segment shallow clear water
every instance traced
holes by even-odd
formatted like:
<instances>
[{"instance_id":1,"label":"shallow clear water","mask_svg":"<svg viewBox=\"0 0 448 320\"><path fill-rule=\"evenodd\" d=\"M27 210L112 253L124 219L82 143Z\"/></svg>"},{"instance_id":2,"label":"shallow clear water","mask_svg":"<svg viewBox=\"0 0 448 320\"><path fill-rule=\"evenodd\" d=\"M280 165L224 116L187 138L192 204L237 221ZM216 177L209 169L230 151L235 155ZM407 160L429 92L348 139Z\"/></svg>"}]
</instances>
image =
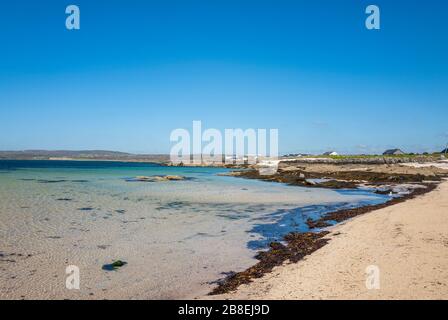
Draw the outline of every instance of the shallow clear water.
<instances>
[{"instance_id":1,"label":"shallow clear water","mask_svg":"<svg viewBox=\"0 0 448 320\"><path fill-rule=\"evenodd\" d=\"M340 208L387 202L388 197L358 190L335 191L326 189L306 188L219 175L228 169L204 168L164 167L153 164L110 162L72 161L0 161L0 297L5 298L137 298L188 298L207 293L211 287L209 283L221 277L223 272L243 270L255 262L253 257L256 250L265 248L268 243L291 231L306 231L306 219ZM81 290L69 290L65 288L66 265L78 265L81 272ZM135 176L167 175L184 175L190 180L163 182L129 182ZM129 263L118 271L104 271L102 266L116 259L121 259Z\"/></svg>"}]
</instances>

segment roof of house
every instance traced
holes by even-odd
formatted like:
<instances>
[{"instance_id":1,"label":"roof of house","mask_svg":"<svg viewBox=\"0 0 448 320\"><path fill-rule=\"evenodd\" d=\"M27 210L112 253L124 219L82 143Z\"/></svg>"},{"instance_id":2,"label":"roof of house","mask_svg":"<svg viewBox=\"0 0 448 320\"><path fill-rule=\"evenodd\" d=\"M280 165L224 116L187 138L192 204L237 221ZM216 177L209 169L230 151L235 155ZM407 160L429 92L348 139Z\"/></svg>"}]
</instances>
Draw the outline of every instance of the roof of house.
<instances>
[{"instance_id":1,"label":"roof of house","mask_svg":"<svg viewBox=\"0 0 448 320\"><path fill-rule=\"evenodd\" d=\"M398 149L388 149L390 150L386 150L383 154L383 155L394 154L399 153L404 154L404 152L402 150Z\"/></svg>"}]
</instances>

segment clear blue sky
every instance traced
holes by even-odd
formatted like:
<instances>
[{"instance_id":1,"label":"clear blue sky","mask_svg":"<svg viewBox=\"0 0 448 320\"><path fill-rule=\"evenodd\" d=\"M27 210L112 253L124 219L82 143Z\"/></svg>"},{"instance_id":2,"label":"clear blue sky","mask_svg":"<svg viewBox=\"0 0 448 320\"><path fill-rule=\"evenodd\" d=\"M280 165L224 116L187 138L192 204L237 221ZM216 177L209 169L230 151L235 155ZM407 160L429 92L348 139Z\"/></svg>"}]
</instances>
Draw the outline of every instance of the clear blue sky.
<instances>
[{"instance_id":1,"label":"clear blue sky","mask_svg":"<svg viewBox=\"0 0 448 320\"><path fill-rule=\"evenodd\" d=\"M341 152L362 153L377 152L389 147L398 147L408 151L430 151L442 149L448 138L448 1L419 1L340 0L316 1L211 0L203 1L144 1L128 0L26 1L18 0L1 3L0 11L0 150L41 149L104 149L133 152L165 153L170 151L169 134L175 128L191 128L192 120L201 120L206 128L279 128L281 152L318 152L334 149ZM68 31L65 27L65 7L70 4L78 4L81 11L81 31ZM381 31L370 31L364 27L367 4L377 4L381 10Z\"/></svg>"}]
</instances>

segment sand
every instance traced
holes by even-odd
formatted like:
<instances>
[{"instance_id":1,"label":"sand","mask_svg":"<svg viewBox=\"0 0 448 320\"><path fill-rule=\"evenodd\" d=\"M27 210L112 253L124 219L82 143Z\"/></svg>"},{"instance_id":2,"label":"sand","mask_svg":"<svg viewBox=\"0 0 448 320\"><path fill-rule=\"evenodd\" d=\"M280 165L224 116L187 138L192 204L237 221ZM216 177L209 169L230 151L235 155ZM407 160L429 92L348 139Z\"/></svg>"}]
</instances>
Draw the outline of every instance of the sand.
<instances>
[{"instance_id":1,"label":"sand","mask_svg":"<svg viewBox=\"0 0 448 320\"><path fill-rule=\"evenodd\" d=\"M273 272L247 285L243 285L234 293L214 297L221 299L433 299L448 299L448 181L444 181L432 192L405 202L368 213L331 228L330 243L296 264L287 264L274 269Z\"/></svg>"}]
</instances>

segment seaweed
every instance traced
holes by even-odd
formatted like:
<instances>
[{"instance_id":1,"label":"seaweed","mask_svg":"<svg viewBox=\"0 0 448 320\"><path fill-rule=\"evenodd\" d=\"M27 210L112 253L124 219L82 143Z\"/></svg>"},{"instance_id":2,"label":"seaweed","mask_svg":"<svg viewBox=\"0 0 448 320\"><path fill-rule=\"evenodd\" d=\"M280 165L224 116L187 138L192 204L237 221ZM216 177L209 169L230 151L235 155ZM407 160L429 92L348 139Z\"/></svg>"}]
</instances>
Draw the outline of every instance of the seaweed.
<instances>
[{"instance_id":1,"label":"seaweed","mask_svg":"<svg viewBox=\"0 0 448 320\"><path fill-rule=\"evenodd\" d=\"M325 214L317 220L307 220L307 225L311 228L320 228L328 226L333 222L337 223L354 217L365 213L387 207L394 204L397 204L416 197L416 196L424 194L429 192L433 190L437 187L437 184L423 184L426 188L421 188L415 189L409 194L405 195L401 197L394 198L384 203L372 205L363 206L355 208L339 210L331 212Z\"/></svg>"},{"instance_id":2,"label":"seaweed","mask_svg":"<svg viewBox=\"0 0 448 320\"><path fill-rule=\"evenodd\" d=\"M79 208L76 210L85 211L91 211L95 209L91 207L82 207L84 208Z\"/></svg>"},{"instance_id":3,"label":"seaweed","mask_svg":"<svg viewBox=\"0 0 448 320\"><path fill-rule=\"evenodd\" d=\"M109 271L113 271L117 270L117 269L122 267L128 263L126 262L121 260L117 260L109 264L104 264L102 267L103 270Z\"/></svg>"},{"instance_id":4,"label":"seaweed","mask_svg":"<svg viewBox=\"0 0 448 320\"><path fill-rule=\"evenodd\" d=\"M52 180L40 179L36 181L39 183L44 183L48 184L57 183L67 182L67 180Z\"/></svg>"},{"instance_id":5,"label":"seaweed","mask_svg":"<svg viewBox=\"0 0 448 320\"><path fill-rule=\"evenodd\" d=\"M271 272L274 267L279 266L288 261L292 263L296 263L308 255L325 245L330 240L324 238L329 232L324 231L317 233L310 232L300 233L289 233L284 238L286 245L279 242L271 242L268 251L261 251L254 257L260 261L245 271L236 273L231 271L226 278L218 281L218 286L209 293L209 295L215 295L227 293L236 290L242 284L248 284L255 278L260 278L265 274Z\"/></svg>"}]
</instances>

